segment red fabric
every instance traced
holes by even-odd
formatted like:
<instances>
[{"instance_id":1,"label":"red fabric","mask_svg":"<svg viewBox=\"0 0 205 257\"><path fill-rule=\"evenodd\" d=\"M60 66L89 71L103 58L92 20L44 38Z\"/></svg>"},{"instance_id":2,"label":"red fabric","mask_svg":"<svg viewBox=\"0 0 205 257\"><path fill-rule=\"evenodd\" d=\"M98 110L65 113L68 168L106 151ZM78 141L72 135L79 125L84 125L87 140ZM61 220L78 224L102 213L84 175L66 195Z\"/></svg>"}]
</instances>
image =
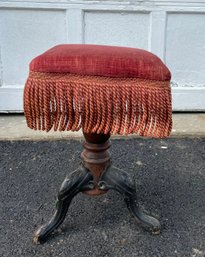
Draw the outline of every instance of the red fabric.
<instances>
[{"instance_id":1,"label":"red fabric","mask_svg":"<svg viewBox=\"0 0 205 257\"><path fill-rule=\"evenodd\" d=\"M71 73L85 75L94 75L110 77L122 77L126 78L131 77L154 80L166 81L170 80L171 76L170 71L156 55L144 50L134 48L111 46L107 46L79 44L67 44L63 45L58 45L50 49L41 55L32 60L30 64L30 71L46 72Z\"/></svg>"}]
</instances>

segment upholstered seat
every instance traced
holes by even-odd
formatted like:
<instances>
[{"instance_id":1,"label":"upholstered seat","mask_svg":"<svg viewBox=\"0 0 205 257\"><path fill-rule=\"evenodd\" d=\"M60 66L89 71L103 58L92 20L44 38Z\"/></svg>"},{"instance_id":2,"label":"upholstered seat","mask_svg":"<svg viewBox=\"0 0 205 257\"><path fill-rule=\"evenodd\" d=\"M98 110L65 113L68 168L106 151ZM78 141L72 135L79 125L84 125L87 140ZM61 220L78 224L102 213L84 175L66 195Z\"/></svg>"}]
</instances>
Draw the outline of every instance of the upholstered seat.
<instances>
[{"instance_id":1,"label":"upholstered seat","mask_svg":"<svg viewBox=\"0 0 205 257\"><path fill-rule=\"evenodd\" d=\"M47 72L70 73L76 74L113 77L130 78L136 78L165 81L169 81L171 77L169 70L157 56L147 51L140 49L124 47L91 45L58 45L54 47L32 60L30 67L30 71Z\"/></svg>"},{"instance_id":2,"label":"upholstered seat","mask_svg":"<svg viewBox=\"0 0 205 257\"><path fill-rule=\"evenodd\" d=\"M85 133L124 134L129 134L136 133L142 136L161 137L165 137L169 135L172 126L171 109L170 73L168 69L158 57L151 53L144 50L124 47L89 45L70 45L69 44L55 46L32 60L30 64L30 73L26 85L24 93L24 109L27 120L27 123L30 128L49 131L51 129L63 131L66 130L78 131L81 127Z\"/></svg>"}]
</instances>

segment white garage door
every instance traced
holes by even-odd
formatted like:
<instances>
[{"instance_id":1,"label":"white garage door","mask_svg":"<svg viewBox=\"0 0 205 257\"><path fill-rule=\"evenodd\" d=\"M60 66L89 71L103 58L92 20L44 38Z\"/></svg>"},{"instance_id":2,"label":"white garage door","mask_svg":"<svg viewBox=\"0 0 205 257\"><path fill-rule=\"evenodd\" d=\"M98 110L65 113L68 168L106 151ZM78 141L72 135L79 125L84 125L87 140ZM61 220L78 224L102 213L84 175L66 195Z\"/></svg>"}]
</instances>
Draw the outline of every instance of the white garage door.
<instances>
[{"instance_id":1,"label":"white garage door","mask_svg":"<svg viewBox=\"0 0 205 257\"><path fill-rule=\"evenodd\" d=\"M85 43L128 46L147 49L162 58L172 72L172 82L173 104L174 110L183 110L200 111L205 110L205 0L197 1L186 0L134 1L80 1L58 0L16 0L4 1L0 0L0 112L17 112L23 110L23 88L28 72L28 64L31 59L54 45L64 43Z\"/></svg>"}]
</instances>

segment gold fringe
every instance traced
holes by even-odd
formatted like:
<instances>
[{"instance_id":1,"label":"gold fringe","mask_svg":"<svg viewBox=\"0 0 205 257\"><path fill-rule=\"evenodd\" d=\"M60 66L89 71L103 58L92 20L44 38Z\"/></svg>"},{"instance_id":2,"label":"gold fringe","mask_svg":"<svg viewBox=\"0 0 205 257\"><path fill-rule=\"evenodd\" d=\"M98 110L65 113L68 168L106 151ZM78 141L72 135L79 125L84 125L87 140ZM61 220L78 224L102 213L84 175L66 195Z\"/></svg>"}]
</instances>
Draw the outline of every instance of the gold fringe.
<instances>
[{"instance_id":1,"label":"gold fringe","mask_svg":"<svg viewBox=\"0 0 205 257\"><path fill-rule=\"evenodd\" d=\"M37 130L44 130L48 131L52 129L62 131L68 130L77 131L82 128L85 133L92 133L117 134L124 135L135 133L144 136L161 138L169 136L172 126L172 114L170 81L161 81L147 80L135 78L116 78L70 74L30 72L29 76L26 83L24 93L24 110L28 127Z\"/></svg>"}]
</instances>

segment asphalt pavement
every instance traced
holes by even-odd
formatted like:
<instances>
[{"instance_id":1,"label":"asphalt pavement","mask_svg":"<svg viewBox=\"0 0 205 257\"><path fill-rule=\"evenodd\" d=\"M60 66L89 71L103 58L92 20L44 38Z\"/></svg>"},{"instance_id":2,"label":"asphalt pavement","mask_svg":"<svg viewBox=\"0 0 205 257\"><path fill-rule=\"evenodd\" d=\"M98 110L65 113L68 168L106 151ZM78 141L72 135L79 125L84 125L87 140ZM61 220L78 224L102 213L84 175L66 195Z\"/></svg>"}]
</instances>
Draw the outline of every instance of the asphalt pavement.
<instances>
[{"instance_id":1,"label":"asphalt pavement","mask_svg":"<svg viewBox=\"0 0 205 257\"><path fill-rule=\"evenodd\" d=\"M72 202L65 221L46 243L42 245L33 245L32 240L34 231L51 217L53 213L56 195L59 187L66 175L77 167L79 163L79 156L82 149L80 140L30 141L0 141L0 257L9 257L110 257L205 257L205 138L172 138L165 140L160 140L136 138L132 139L120 139L112 140L112 149L113 163L118 167L124 169L132 175L136 182L140 207L161 220L162 230L160 235L152 235L138 226L128 211L122 198L118 193L111 191L102 196L92 197L82 194L77 195Z\"/></svg>"}]
</instances>

